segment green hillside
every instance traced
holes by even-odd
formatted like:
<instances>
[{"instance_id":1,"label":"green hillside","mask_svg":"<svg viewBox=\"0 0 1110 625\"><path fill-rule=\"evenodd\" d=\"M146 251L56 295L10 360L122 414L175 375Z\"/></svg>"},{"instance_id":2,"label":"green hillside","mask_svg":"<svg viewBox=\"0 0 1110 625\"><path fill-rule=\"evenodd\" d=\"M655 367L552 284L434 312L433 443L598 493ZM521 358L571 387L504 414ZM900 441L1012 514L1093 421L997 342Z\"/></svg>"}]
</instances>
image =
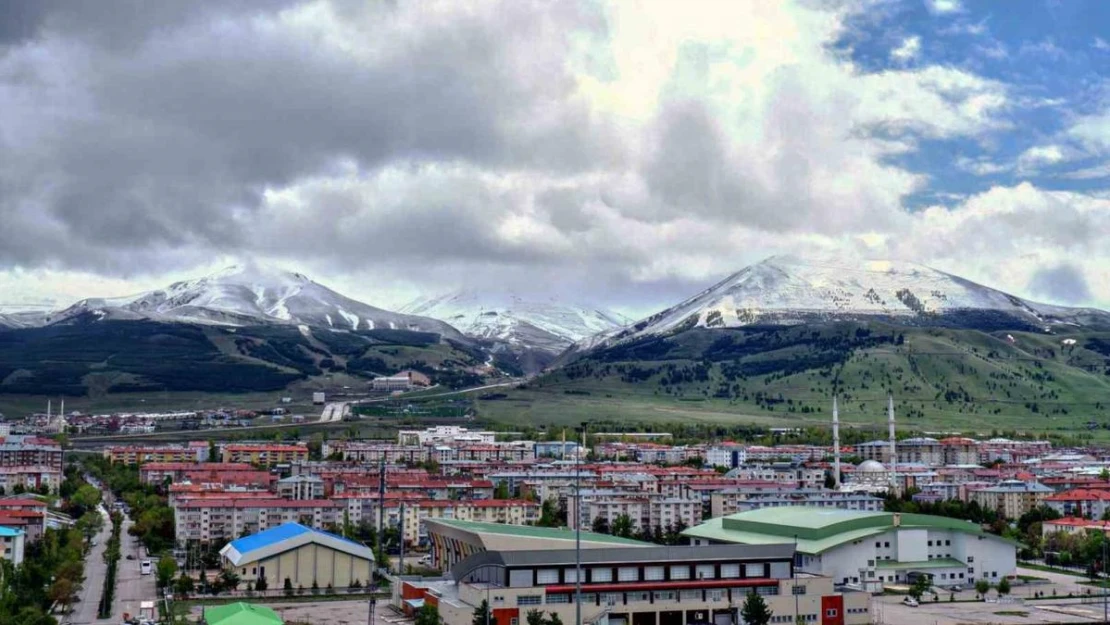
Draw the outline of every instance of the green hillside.
<instances>
[{"instance_id":1,"label":"green hillside","mask_svg":"<svg viewBox=\"0 0 1110 625\"><path fill-rule=\"evenodd\" d=\"M425 371L438 383L451 387L482 381L466 370L485 361L484 354L465 345L441 341L438 334L396 330L368 330L349 332L315 329L305 332L291 326L265 326L237 328L158 323L149 321L94 321L40 328L0 331L0 403L5 396L49 395L74 397L163 392L247 393L281 390L293 383L323 376L345 374L367 379L409 368Z\"/></svg>"},{"instance_id":2,"label":"green hillside","mask_svg":"<svg viewBox=\"0 0 1110 625\"><path fill-rule=\"evenodd\" d=\"M779 425L828 422L832 394L840 395L842 421L862 425L884 422L887 393L893 394L901 427L921 429L984 430L1014 428L1039 431L1073 431L1087 429L1090 421L1102 428L1110 419L1110 334L1079 332L1069 335L905 327L847 322L823 325L704 330L695 328L669 337L651 337L592 353L497 399L479 402L479 414L497 422L574 423L584 420L659 422L682 420Z\"/></svg>"}]
</instances>

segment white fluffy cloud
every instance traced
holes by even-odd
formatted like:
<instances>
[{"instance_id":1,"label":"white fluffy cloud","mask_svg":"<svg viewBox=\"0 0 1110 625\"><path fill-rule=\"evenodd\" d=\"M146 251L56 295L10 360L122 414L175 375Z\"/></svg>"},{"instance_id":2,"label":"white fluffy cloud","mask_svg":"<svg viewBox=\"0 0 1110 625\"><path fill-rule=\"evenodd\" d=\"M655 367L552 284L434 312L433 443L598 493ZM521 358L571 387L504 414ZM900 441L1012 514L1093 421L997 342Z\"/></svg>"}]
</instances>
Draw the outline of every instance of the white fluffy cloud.
<instances>
[{"instance_id":1,"label":"white fluffy cloud","mask_svg":"<svg viewBox=\"0 0 1110 625\"><path fill-rule=\"evenodd\" d=\"M921 38L918 36L912 36L904 39L898 47L892 50L891 55L892 59L903 64L915 60L919 55L921 51Z\"/></svg>"}]
</instances>

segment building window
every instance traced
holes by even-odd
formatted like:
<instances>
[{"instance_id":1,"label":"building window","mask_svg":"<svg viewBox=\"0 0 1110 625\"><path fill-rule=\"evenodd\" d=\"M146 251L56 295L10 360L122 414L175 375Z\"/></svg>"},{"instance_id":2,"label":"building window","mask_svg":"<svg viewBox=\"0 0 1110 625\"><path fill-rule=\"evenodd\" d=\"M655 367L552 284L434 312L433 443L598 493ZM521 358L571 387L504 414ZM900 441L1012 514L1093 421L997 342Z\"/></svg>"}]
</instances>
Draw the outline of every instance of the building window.
<instances>
[{"instance_id":1,"label":"building window","mask_svg":"<svg viewBox=\"0 0 1110 625\"><path fill-rule=\"evenodd\" d=\"M715 569L714 565L697 565L696 567L697 579L714 579L715 575ZM672 571L672 579L674 575Z\"/></svg>"},{"instance_id":2,"label":"building window","mask_svg":"<svg viewBox=\"0 0 1110 625\"><path fill-rule=\"evenodd\" d=\"M890 547L890 543L888 542L884 542L884 546L885 548L889 548Z\"/></svg>"},{"instance_id":3,"label":"building window","mask_svg":"<svg viewBox=\"0 0 1110 625\"><path fill-rule=\"evenodd\" d=\"M702 591L698 590L682 590L680 593L680 601L702 601Z\"/></svg>"},{"instance_id":4,"label":"building window","mask_svg":"<svg viewBox=\"0 0 1110 625\"><path fill-rule=\"evenodd\" d=\"M881 548L881 542L876 542L875 545L876 548Z\"/></svg>"},{"instance_id":5,"label":"building window","mask_svg":"<svg viewBox=\"0 0 1110 625\"><path fill-rule=\"evenodd\" d=\"M556 569L539 569L536 575L537 585L544 585L559 584L559 571Z\"/></svg>"},{"instance_id":6,"label":"building window","mask_svg":"<svg viewBox=\"0 0 1110 625\"><path fill-rule=\"evenodd\" d=\"M745 578L759 578L764 576L765 572L765 568L764 564L761 563L757 564L745 564Z\"/></svg>"},{"instance_id":7,"label":"building window","mask_svg":"<svg viewBox=\"0 0 1110 625\"><path fill-rule=\"evenodd\" d=\"M673 565L670 569L670 579L675 580L686 580L690 579L690 570L689 566L683 565Z\"/></svg>"},{"instance_id":8,"label":"building window","mask_svg":"<svg viewBox=\"0 0 1110 625\"><path fill-rule=\"evenodd\" d=\"M654 594L654 601L674 601L676 598L674 591L655 591Z\"/></svg>"},{"instance_id":9,"label":"building window","mask_svg":"<svg viewBox=\"0 0 1110 625\"><path fill-rule=\"evenodd\" d=\"M720 570L720 576L726 579L735 578L739 578L740 575L739 564L722 564Z\"/></svg>"},{"instance_id":10,"label":"building window","mask_svg":"<svg viewBox=\"0 0 1110 625\"><path fill-rule=\"evenodd\" d=\"M826 610L825 615L828 618L836 618L838 615L838 610L834 608L831 608Z\"/></svg>"},{"instance_id":11,"label":"building window","mask_svg":"<svg viewBox=\"0 0 1110 625\"><path fill-rule=\"evenodd\" d=\"M626 599L628 603L635 602L646 602L650 600L650 594L647 592L627 592L626 595Z\"/></svg>"},{"instance_id":12,"label":"building window","mask_svg":"<svg viewBox=\"0 0 1110 625\"><path fill-rule=\"evenodd\" d=\"M779 588L776 584L776 586L759 586L755 589L757 594L764 596L775 596L779 594ZM743 589L738 589L739 593L743 594Z\"/></svg>"},{"instance_id":13,"label":"building window","mask_svg":"<svg viewBox=\"0 0 1110 625\"><path fill-rule=\"evenodd\" d=\"M649 566L644 568L644 575L643 579L646 581L659 581L665 579L664 566Z\"/></svg>"},{"instance_id":14,"label":"building window","mask_svg":"<svg viewBox=\"0 0 1110 625\"><path fill-rule=\"evenodd\" d=\"M806 586L802 585L794 585L792 588L792 595L806 595Z\"/></svg>"},{"instance_id":15,"label":"building window","mask_svg":"<svg viewBox=\"0 0 1110 625\"><path fill-rule=\"evenodd\" d=\"M560 604L571 603L571 594L551 594L547 595L546 600L547 604Z\"/></svg>"},{"instance_id":16,"label":"building window","mask_svg":"<svg viewBox=\"0 0 1110 625\"><path fill-rule=\"evenodd\" d=\"M707 601L719 601L725 598L725 591L720 588L713 588L713 589L705 591L705 597Z\"/></svg>"},{"instance_id":17,"label":"building window","mask_svg":"<svg viewBox=\"0 0 1110 625\"><path fill-rule=\"evenodd\" d=\"M526 605L538 605L542 604L543 597L540 595L521 595L517 597L517 606Z\"/></svg>"},{"instance_id":18,"label":"building window","mask_svg":"<svg viewBox=\"0 0 1110 625\"><path fill-rule=\"evenodd\" d=\"M608 568L593 568L590 573L591 575L591 581L595 583L599 583L612 582L612 569Z\"/></svg>"},{"instance_id":19,"label":"building window","mask_svg":"<svg viewBox=\"0 0 1110 625\"><path fill-rule=\"evenodd\" d=\"M564 583L577 583L577 569L574 568L564 569Z\"/></svg>"},{"instance_id":20,"label":"building window","mask_svg":"<svg viewBox=\"0 0 1110 625\"><path fill-rule=\"evenodd\" d=\"M951 541L949 540L945 540L945 546L949 546L951 545Z\"/></svg>"},{"instance_id":21,"label":"building window","mask_svg":"<svg viewBox=\"0 0 1110 625\"><path fill-rule=\"evenodd\" d=\"M612 606L622 603L622 597L621 593L604 593L602 596L602 601L605 605Z\"/></svg>"},{"instance_id":22,"label":"building window","mask_svg":"<svg viewBox=\"0 0 1110 625\"><path fill-rule=\"evenodd\" d=\"M639 581L638 576L639 572L637 567L622 567L618 569L618 581L623 582Z\"/></svg>"}]
</instances>

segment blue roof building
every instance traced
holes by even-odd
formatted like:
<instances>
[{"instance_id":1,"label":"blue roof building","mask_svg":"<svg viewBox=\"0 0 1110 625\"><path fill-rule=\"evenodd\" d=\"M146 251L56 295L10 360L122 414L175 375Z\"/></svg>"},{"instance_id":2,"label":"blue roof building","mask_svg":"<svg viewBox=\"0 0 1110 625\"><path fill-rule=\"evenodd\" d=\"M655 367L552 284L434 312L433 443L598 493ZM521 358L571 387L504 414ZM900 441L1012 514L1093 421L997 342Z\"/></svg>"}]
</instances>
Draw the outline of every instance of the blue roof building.
<instances>
[{"instance_id":1,"label":"blue roof building","mask_svg":"<svg viewBox=\"0 0 1110 625\"><path fill-rule=\"evenodd\" d=\"M277 527L235 540L224 547L220 552L226 568L234 569L244 583L253 583L257 587L259 579L265 579L266 588L281 588L287 578L293 586L310 587L313 583L322 588L330 585L334 588L350 587L356 580L363 584L369 583L374 559L373 551L365 545L338 535L318 530L296 523L287 523Z\"/></svg>"}]
</instances>

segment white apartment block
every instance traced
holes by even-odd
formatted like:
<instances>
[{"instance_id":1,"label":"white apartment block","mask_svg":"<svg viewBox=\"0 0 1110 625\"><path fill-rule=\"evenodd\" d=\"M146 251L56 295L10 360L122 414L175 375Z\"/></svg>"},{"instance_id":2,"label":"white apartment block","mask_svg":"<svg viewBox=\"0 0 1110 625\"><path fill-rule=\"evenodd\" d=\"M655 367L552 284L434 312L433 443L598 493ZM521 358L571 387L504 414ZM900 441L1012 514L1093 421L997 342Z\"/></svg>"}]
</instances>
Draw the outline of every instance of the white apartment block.
<instances>
[{"instance_id":1,"label":"white apartment block","mask_svg":"<svg viewBox=\"0 0 1110 625\"><path fill-rule=\"evenodd\" d=\"M192 542L206 543L222 539L233 539L246 534L253 534L289 522L296 522L303 525L323 530L339 526L343 521L342 509L338 503L330 500L307 500L297 501L278 499L195 498L177 501L173 508L178 543L182 545Z\"/></svg>"}]
</instances>

